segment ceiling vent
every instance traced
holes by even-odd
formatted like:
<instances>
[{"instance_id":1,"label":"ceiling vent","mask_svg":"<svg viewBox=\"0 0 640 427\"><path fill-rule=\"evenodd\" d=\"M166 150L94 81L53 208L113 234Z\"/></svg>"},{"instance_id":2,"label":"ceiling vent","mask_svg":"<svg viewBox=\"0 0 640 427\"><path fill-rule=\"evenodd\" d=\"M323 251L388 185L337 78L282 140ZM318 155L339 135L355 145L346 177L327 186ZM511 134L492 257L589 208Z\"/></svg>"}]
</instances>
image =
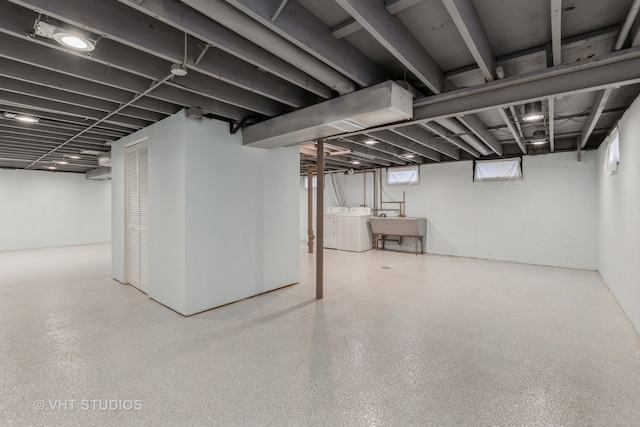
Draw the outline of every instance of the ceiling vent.
<instances>
[{"instance_id":1,"label":"ceiling vent","mask_svg":"<svg viewBox=\"0 0 640 427\"><path fill-rule=\"evenodd\" d=\"M263 148L272 148L289 146L346 133L409 119L413 117L413 95L393 81L389 81L351 93L250 126L242 130L243 144L249 146Z\"/></svg>"}]
</instances>

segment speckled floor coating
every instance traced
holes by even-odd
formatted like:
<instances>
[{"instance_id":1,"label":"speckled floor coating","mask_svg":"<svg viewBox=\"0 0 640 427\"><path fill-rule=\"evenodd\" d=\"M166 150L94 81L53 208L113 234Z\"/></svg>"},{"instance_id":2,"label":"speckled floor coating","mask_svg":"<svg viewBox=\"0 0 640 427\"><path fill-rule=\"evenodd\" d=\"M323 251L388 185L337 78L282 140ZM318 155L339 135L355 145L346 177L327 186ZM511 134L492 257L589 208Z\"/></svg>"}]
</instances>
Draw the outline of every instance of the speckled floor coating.
<instances>
[{"instance_id":1,"label":"speckled floor coating","mask_svg":"<svg viewBox=\"0 0 640 427\"><path fill-rule=\"evenodd\" d=\"M226 426L417 425L442 426L636 426L640 425L640 339L597 273L582 271L429 255L421 256L380 251L356 254L326 250L325 300L314 301L313 258L301 253L301 284L187 318L152 301L137 290L110 280L109 245L75 247L0 253L0 425ZM46 407L38 411L39 399ZM142 408L123 409L134 404Z\"/></svg>"}]
</instances>

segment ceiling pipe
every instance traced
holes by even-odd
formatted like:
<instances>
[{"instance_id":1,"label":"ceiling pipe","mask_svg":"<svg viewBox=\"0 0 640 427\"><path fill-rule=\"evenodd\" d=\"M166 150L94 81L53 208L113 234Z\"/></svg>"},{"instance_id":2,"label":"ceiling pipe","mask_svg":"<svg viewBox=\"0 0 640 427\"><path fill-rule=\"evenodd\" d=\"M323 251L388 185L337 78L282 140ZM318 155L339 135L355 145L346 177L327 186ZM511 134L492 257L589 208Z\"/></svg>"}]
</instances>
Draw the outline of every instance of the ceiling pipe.
<instances>
[{"instance_id":1,"label":"ceiling pipe","mask_svg":"<svg viewBox=\"0 0 640 427\"><path fill-rule=\"evenodd\" d=\"M467 127L460 123L457 119L450 118L448 119L444 119L436 120L436 124L437 123L454 133L464 141L484 156L488 155L493 152L483 143L476 138Z\"/></svg>"},{"instance_id":2,"label":"ceiling pipe","mask_svg":"<svg viewBox=\"0 0 640 427\"><path fill-rule=\"evenodd\" d=\"M615 45L614 50L617 51L621 49L629 33L638 13L640 10L640 0L635 0L633 3L625 21L616 41Z\"/></svg>"},{"instance_id":3,"label":"ceiling pipe","mask_svg":"<svg viewBox=\"0 0 640 427\"><path fill-rule=\"evenodd\" d=\"M223 0L179 0L183 3L197 10L210 18L286 61L343 95L357 90L356 85L349 79L331 67L291 43L227 3Z\"/></svg>"}]
</instances>

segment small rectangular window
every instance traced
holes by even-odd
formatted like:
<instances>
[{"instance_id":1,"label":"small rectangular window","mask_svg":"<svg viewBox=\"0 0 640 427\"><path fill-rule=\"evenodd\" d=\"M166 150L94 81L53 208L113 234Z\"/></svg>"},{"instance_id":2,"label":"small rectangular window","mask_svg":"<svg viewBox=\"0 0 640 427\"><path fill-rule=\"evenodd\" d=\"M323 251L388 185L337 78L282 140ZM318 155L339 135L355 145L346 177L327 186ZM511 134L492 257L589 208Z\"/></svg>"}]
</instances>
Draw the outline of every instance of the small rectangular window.
<instances>
[{"instance_id":1,"label":"small rectangular window","mask_svg":"<svg viewBox=\"0 0 640 427\"><path fill-rule=\"evenodd\" d=\"M412 167L407 167L388 169L387 172L387 185L406 185L419 184L419 166L414 166Z\"/></svg>"},{"instance_id":2,"label":"small rectangular window","mask_svg":"<svg viewBox=\"0 0 640 427\"><path fill-rule=\"evenodd\" d=\"M317 188L317 175L313 175L312 182L313 187L314 189ZM308 177L306 176L303 177L304 188L305 190L308 189Z\"/></svg>"},{"instance_id":3,"label":"small rectangular window","mask_svg":"<svg viewBox=\"0 0 640 427\"><path fill-rule=\"evenodd\" d=\"M511 159L506 159L482 161L476 161L474 169L474 182L490 182L513 181L521 181L523 178L520 158L513 158Z\"/></svg>"},{"instance_id":4,"label":"small rectangular window","mask_svg":"<svg viewBox=\"0 0 640 427\"><path fill-rule=\"evenodd\" d=\"M605 141L607 145L606 151L605 162L605 171L607 176L611 176L617 174L620 159L619 146L619 135L616 127L609 135Z\"/></svg>"}]
</instances>

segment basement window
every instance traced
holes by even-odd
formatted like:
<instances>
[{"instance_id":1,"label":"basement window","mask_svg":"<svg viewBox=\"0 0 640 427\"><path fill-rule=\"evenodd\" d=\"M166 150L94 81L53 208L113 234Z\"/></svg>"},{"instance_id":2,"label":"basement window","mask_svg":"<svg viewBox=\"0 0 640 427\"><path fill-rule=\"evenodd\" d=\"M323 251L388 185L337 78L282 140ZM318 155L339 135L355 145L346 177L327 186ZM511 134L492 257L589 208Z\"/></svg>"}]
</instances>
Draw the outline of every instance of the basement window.
<instances>
[{"instance_id":1,"label":"basement window","mask_svg":"<svg viewBox=\"0 0 640 427\"><path fill-rule=\"evenodd\" d=\"M312 182L313 187L314 189L317 188L317 175L313 175ZM303 177L304 189L307 190L308 188L308 177L306 176Z\"/></svg>"},{"instance_id":2,"label":"basement window","mask_svg":"<svg viewBox=\"0 0 640 427\"><path fill-rule=\"evenodd\" d=\"M521 181L523 178L522 171L521 158L514 158L510 159L506 159L483 161L474 161L474 182L506 182Z\"/></svg>"},{"instance_id":3,"label":"basement window","mask_svg":"<svg viewBox=\"0 0 640 427\"><path fill-rule=\"evenodd\" d=\"M411 167L407 167L388 169L387 172L387 180L386 178L387 185L410 185L419 184L419 166L413 166Z\"/></svg>"},{"instance_id":4,"label":"basement window","mask_svg":"<svg viewBox=\"0 0 640 427\"><path fill-rule=\"evenodd\" d=\"M605 163L604 167L607 176L611 176L617 174L620 157L619 148L619 136L617 128L615 128L606 139L607 146L606 150Z\"/></svg>"}]
</instances>

